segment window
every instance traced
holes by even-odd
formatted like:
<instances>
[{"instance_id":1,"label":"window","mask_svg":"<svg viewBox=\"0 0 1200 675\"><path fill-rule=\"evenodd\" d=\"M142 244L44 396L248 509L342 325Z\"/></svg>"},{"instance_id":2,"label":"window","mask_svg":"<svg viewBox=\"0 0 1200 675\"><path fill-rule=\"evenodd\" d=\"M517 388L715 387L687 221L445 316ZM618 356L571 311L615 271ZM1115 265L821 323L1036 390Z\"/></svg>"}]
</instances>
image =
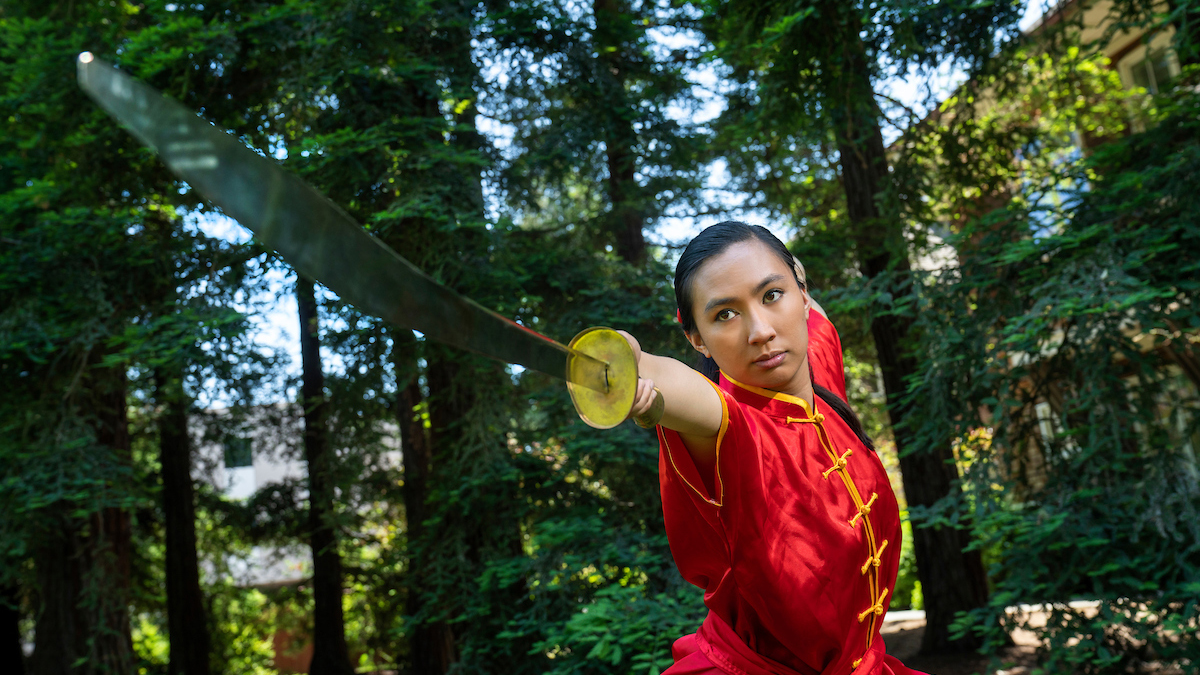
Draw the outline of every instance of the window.
<instances>
[{"instance_id":1,"label":"window","mask_svg":"<svg viewBox=\"0 0 1200 675\"><path fill-rule=\"evenodd\" d=\"M1170 50L1163 48L1150 53L1147 57L1131 65L1131 74L1135 86L1143 88L1152 93L1158 93L1167 86L1172 76L1173 65Z\"/></svg>"},{"instance_id":2,"label":"window","mask_svg":"<svg viewBox=\"0 0 1200 675\"><path fill-rule=\"evenodd\" d=\"M250 439L242 438L232 437L227 439L224 445L224 466L228 469L253 466L253 460Z\"/></svg>"},{"instance_id":3,"label":"window","mask_svg":"<svg viewBox=\"0 0 1200 675\"><path fill-rule=\"evenodd\" d=\"M1067 436L1063 436L1064 432L1060 418L1053 410L1049 402L1040 402L1035 405L1035 411L1042 443L1042 447L1048 449L1057 441L1061 447L1060 456L1065 459L1073 452L1079 450L1074 438Z\"/></svg>"},{"instance_id":4,"label":"window","mask_svg":"<svg viewBox=\"0 0 1200 675\"><path fill-rule=\"evenodd\" d=\"M1052 440L1056 434L1055 428L1056 424L1050 404L1046 402L1036 403L1035 408L1040 434L1044 445L1048 447Z\"/></svg>"},{"instance_id":5,"label":"window","mask_svg":"<svg viewBox=\"0 0 1200 675\"><path fill-rule=\"evenodd\" d=\"M257 485L255 469L253 465L253 457L251 440L247 438L229 437L224 444L225 485L224 490L225 496L234 499L246 499L253 495Z\"/></svg>"}]
</instances>

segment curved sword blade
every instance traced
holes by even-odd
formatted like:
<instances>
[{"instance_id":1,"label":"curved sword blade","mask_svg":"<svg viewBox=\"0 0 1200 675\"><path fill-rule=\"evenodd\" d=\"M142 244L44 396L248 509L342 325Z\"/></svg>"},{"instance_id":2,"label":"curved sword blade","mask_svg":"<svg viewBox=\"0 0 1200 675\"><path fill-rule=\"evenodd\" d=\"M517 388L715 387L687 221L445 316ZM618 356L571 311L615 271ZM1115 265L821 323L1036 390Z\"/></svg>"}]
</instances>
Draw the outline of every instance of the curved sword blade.
<instances>
[{"instance_id":1,"label":"curved sword blade","mask_svg":"<svg viewBox=\"0 0 1200 675\"><path fill-rule=\"evenodd\" d=\"M140 140L154 150L173 172L270 246L300 272L318 280L365 313L383 318L398 326L421 331L428 338L531 369L602 392L607 390L606 364L526 328L439 284L362 228L349 215L302 180L246 147L235 136L210 124L180 104L85 52L78 58L77 73L81 88ZM569 379L567 369L568 355L578 360Z\"/></svg>"}]
</instances>

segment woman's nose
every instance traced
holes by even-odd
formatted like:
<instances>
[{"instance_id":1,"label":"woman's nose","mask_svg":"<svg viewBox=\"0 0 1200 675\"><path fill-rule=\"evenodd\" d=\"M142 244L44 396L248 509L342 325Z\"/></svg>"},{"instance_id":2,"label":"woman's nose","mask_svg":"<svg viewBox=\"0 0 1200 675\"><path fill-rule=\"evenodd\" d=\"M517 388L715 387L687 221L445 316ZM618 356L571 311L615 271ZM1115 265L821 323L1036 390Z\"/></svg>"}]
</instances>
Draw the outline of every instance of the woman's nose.
<instances>
[{"instance_id":1,"label":"woman's nose","mask_svg":"<svg viewBox=\"0 0 1200 675\"><path fill-rule=\"evenodd\" d=\"M748 340L750 344L758 345L768 342L776 337L772 322L760 311L749 311L749 331Z\"/></svg>"}]
</instances>

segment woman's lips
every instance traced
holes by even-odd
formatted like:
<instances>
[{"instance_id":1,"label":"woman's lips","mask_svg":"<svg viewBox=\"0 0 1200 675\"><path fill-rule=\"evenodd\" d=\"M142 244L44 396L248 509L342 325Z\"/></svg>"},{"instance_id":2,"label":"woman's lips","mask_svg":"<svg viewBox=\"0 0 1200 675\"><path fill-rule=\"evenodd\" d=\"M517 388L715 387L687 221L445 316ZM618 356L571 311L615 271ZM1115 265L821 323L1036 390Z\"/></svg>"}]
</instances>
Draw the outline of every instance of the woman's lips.
<instances>
[{"instance_id":1,"label":"woman's lips","mask_svg":"<svg viewBox=\"0 0 1200 675\"><path fill-rule=\"evenodd\" d=\"M754 361L754 365L764 368L774 368L782 363L786 356L787 352L781 350L764 356Z\"/></svg>"}]
</instances>

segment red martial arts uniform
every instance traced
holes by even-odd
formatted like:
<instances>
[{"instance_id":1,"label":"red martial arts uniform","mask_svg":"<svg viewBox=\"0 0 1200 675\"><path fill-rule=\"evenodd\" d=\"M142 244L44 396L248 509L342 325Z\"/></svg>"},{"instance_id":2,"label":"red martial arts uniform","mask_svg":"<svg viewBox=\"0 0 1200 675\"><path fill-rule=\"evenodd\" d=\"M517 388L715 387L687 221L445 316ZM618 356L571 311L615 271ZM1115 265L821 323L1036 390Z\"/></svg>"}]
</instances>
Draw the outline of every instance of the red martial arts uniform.
<instances>
[{"instance_id":1,"label":"red martial arts uniform","mask_svg":"<svg viewBox=\"0 0 1200 675\"><path fill-rule=\"evenodd\" d=\"M898 506L883 465L838 415L816 398L816 412L796 397L734 382L722 373L719 388L723 409L711 495L677 432L660 427L660 479L666 528L673 556L684 578L703 589L710 614L696 634L683 637L674 646L675 664L663 675L908 675L916 673L885 653L879 631L897 575L901 534ZM828 386L832 379L843 381L839 348L836 374L827 353L814 365L814 376L820 384L844 396L845 389ZM820 317L832 335L837 337L827 319Z\"/></svg>"}]
</instances>

